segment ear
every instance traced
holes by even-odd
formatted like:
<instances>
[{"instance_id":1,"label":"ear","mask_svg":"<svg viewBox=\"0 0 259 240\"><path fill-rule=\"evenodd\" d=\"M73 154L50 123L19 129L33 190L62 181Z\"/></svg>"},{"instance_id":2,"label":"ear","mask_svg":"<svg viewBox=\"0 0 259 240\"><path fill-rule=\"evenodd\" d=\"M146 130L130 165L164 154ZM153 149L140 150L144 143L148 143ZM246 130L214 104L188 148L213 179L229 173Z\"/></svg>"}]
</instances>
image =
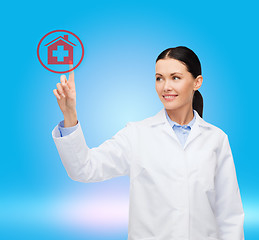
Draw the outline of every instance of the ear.
<instances>
[{"instance_id":1,"label":"ear","mask_svg":"<svg viewBox=\"0 0 259 240\"><path fill-rule=\"evenodd\" d=\"M194 91L198 90L201 86L203 81L203 79L202 75L198 75L194 81L194 85L193 89Z\"/></svg>"}]
</instances>

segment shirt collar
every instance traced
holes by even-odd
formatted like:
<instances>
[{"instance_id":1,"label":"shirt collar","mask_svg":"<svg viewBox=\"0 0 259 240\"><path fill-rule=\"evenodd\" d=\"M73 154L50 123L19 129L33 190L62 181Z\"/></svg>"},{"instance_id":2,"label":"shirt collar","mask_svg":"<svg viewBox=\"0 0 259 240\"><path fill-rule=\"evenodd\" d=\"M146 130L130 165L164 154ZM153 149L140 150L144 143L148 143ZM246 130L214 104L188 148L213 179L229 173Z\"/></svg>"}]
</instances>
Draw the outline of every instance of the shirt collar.
<instances>
[{"instance_id":1,"label":"shirt collar","mask_svg":"<svg viewBox=\"0 0 259 240\"><path fill-rule=\"evenodd\" d=\"M165 107L163 107L157 114L153 116L146 119L145 120L145 124L147 124L152 127L157 126L161 124L165 124L167 122L170 126L169 122L166 117L166 112ZM213 126L213 125L205 121L198 113L195 109L193 109L196 114L195 117L196 118L195 122L193 126L193 128L195 124L199 125L199 127L212 128Z\"/></svg>"},{"instance_id":2,"label":"shirt collar","mask_svg":"<svg viewBox=\"0 0 259 240\"><path fill-rule=\"evenodd\" d=\"M181 125L177 123L174 121L172 121L168 115L167 111L166 110L165 108L166 117L168 121L172 128L173 127L174 127L175 124L178 128L179 127L188 128L189 125L190 129L193 125L195 121L196 117L196 113L193 109L194 116L192 120L187 124L185 125Z\"/></svg>"}]
</instances>

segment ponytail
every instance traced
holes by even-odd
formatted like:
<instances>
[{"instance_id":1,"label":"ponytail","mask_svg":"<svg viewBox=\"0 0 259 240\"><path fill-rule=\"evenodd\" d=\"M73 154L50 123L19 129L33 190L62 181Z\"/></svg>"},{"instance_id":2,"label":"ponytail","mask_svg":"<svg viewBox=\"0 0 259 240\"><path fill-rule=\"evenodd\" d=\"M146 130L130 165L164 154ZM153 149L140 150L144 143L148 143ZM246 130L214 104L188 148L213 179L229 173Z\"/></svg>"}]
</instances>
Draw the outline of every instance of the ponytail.
<instances>
[{"instance_id":1,"label":"ponytail","mask_svg":"<svg viewBox=\"0 0 259 240\"><path fill-rule=\"evenodd\" d=\"M197 111L200 117L202 118L203 112L203 98L201 94L197 89L194 93L193 100L193 109Z\"/></svg>"}]
</instances>

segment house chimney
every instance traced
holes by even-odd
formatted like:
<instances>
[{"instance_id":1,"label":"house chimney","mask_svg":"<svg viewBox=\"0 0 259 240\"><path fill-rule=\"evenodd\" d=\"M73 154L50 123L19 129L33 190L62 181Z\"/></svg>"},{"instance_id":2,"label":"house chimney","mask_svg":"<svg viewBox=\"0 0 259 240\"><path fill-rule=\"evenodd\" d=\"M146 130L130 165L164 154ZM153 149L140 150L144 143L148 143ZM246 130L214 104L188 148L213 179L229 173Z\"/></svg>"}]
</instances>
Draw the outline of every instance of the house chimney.
<instances>
[{"instance_id":1,"label":"house chimney","mask_svg":"<svg viewBox=\"0 0 259 240\"><path fill-rule=\"evenodd\" d=\"M64 39L68 41L68 35L64 35Z\"/></svg>"}]
</instances>

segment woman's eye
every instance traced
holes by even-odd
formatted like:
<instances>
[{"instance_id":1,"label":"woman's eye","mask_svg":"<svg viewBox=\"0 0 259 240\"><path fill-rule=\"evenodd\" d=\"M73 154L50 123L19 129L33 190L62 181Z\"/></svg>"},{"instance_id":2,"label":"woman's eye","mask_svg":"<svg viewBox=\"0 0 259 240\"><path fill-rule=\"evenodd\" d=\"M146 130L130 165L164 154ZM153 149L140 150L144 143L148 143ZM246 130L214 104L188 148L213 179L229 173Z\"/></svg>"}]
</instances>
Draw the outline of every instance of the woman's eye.
<instances>
[{"instance_id":1,"label":"woman's eye","mask_svg":"<svg viewBox=\"0 0 259 240\"><path fill-rule=\"evenodd\" d=\"M156 81L160 81L158 80L162 78L158 77L157 76ZM177 78L180 79L179 77L174 76L173 79Z\"/></svg>"}]
</instances>

